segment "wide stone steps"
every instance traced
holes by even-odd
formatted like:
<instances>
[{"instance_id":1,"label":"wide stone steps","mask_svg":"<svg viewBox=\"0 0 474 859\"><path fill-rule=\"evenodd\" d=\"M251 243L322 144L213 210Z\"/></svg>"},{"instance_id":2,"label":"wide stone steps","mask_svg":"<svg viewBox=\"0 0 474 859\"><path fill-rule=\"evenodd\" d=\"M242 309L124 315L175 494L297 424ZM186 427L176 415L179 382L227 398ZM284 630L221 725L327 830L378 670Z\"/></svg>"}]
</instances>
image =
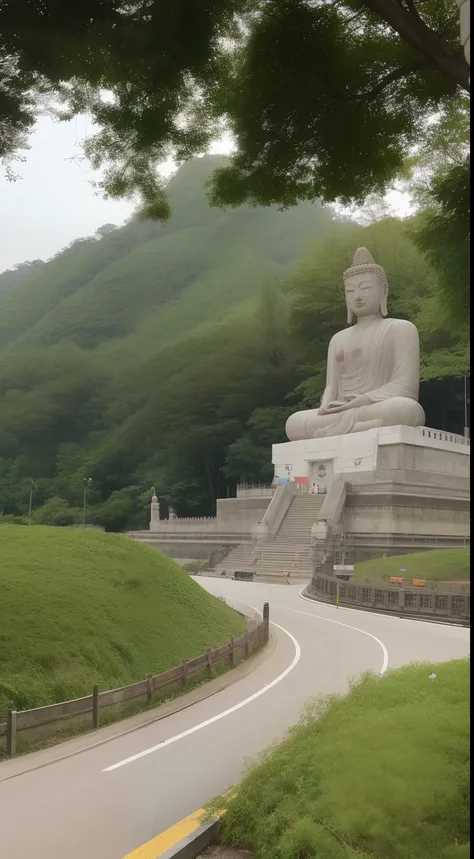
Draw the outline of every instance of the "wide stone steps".
<instances>
[{"instance_id":1,"label":"wide stone steps","mask_svg":"<svg viewBox=\"0 0 474 859\"><path fill-rule=\"evenodd\" d=\"M287 541L274 541L276 542L267 541L262 544L260 544L255 553L259 555L263 552L270 554L284 554L301 555L309 551L310 545L309 539L307 539L305 543L298 544Z\"/></svg>"},{"instance_id":2,"label":"wide stone steps","mask_svg":"<svg viewBox=\"0 0 474 859\"><path fill-rule=\"evenodd\" d=\"M253 572L258 579L281 581L289 572L291 580L306 579L312 575L312 566L310 550L311 527L316 521L325 496L302 495L294 497L283 522L276 536L257 546L251 543L242 543L230 552L228 556L216 566L215 573L231 575L238 570Z\"/></svg>"},{"instance_id":3,"label":"wide stone steps","mask_svg":"<svg viewBox=\"0 0 474 859\"><path fill-rule=\"evenodd\" d=\"M215 572L219 574L225 573L230 575L237 570L248 571L252 570L255 556L255 549L253 543L242 543L235 548L220 562L215 566Z\"/></svg>"}]
</instances>

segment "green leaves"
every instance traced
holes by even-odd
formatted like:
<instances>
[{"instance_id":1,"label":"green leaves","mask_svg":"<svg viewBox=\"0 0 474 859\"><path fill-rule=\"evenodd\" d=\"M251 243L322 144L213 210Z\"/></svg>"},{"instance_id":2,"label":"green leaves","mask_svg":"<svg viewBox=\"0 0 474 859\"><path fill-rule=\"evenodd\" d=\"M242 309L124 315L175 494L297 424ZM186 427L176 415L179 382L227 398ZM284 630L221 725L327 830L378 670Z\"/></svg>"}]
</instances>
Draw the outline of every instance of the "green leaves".
<instances>
[{"instance_id":1,"label":"green leaves","mask_svg":"<svg viewBox=\"0 0 474 859\"><path fill-rule=\"evenodd\" d=\"M2 128L0 157L8 158L25 146L28 131L46 102L61 102L60 114L66 118L88 111L99 132L85 143L85 151L93 166L103 170L102 191L109 196L139 197L146 216L164 220L170 216L169 200L155 168L173 156L178 164L205 151L224 130L232 132L238 148L231 165L217 170L211 193L214 203L235 206L246 202L289 206L306 199L361 201L369 192L381 192L400 172L412 146L427 133L422 120L445 107L460 87L467 89L468 68L458 42L458 10L451 0L420 0L416 8L386 0L312 2L308 0L155 0L133 7L121 0L90 0L81 10L60 8L49 0L38 6L23 0L4 0L1 13L0 62Z\"/></svg>"},{"instance_id":2,"label":"green leaves","mask_svg":"<svg viewBox=\"0 0 474 859\"><path fill-rule=\"evenodd\" d=\"M469 198L470 190L470 160L468 156L463 163L455 165L437 175L433 180L429 194L430 206L423 211L413 233L415 243L421 249L437 272L446 305L455 323L467 327L469 318L470 252Z\"/></svg>"}]
</instances>

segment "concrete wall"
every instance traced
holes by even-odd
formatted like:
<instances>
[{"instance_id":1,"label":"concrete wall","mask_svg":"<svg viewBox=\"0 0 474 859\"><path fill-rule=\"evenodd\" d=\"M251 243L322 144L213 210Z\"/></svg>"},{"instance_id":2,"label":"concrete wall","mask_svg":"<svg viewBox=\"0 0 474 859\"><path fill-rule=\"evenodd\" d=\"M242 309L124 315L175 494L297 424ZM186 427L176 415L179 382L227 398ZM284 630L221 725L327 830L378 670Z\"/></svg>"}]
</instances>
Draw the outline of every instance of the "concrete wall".
<instances>
[{"instance_id":1,"label":"concrete wall","mask_svg":"<svg viewBox=\"0 0 474 859\"><path fill-rule=\"evenodd\" d=\"M271 485L258 485L256 486L237 486L237 493L236 497L239 499L242 498L271 498L275 488Z\"/></svg>"},{"instance_id":2,"label":"concrete wall","mask_svg":"<svg viewBox=\"0 0 474 859\"><path fill-rule=\"evenodd\" d=\"M375 503L375 499L347 498L343 519L344 533L360 533L446 536L462 538L468 536L470 532L469 510L464 501L449 499L424 499L422 504L419 499L412 497L385 499L381 496L380 503Z\"/></svg>"},{"instance_id":3,"label":"concrete wall","mask_svg":"<svg viewBox=\"0 0 474 859\"><path fill-rule=\"evenodd\" d=\"M238 539L225 541L197 540L181 540L177 537L175 540L167 539L161 539L153 535L150 539L140 539L140 541L160 551L169 557L182 563L192 561L210 561L212 557L225 557L228 552L240 542Z\"/></svg>"},{"instance_id":4,"label":"concrete wall","mask_svg":"<svg viewBox=\"0 0 474 859\"><path fill-rule=\"evenodd\" d=\"M264 497L251 497L224 499L217 499L217 531L225 534L251 534L252 527L263 519L268 506L271 500L271 494Z\"/></svg>"},{"instance_id":5,"label":"concrete wall","mask_svg":"<svg viewBox=\"0 0 474 859\"><path fill-rule=\"evenodd\" d=\"M405 585L401 586L392 586L381 583L340 582L334 577L317 572L313 578L307 594L319 600L351 606L357 606L363 609L422 619L432 617L445 618L464 625L470 625L470 594L462 590L454 592L439 592L425 588L416 588Z\"/></svg>"},{"instance_id":6,"label":"concrete wall","mask_svg":"<svg viewBox=\"0 0 474 859\"><path fill-rule=\"evenodd\" d=\"M419 446L404 444L394 444L378 447L377 476L385 471L396 471L415 472L420 475L426 476L431 482L435 482L435 475L440 475L469 480L470 457L463 452L452 450L441 450L425 446Z\"/></svg>"},{"instance_id":7,"label":"concrete wall","mask_svg":"<svg viewBox=\"0 0 474 859\"><path fill-rule=\"evenodd\" d=\"M280 477L287 473L287 467L291 466L292 477L311 477L314 463L325 466L326 470L349 481L358 480L362 482L373 479L376 473L420 471L419 473L448 475L464 479L469 475L470 444L464 437L425 427L383 427L362 432L319 439L310 439L273 445L272 452L272 461L275 467L275 474ZM396 448L398 452L394 454L389 453L391 448Z\"/></svg>"}]
</instances>

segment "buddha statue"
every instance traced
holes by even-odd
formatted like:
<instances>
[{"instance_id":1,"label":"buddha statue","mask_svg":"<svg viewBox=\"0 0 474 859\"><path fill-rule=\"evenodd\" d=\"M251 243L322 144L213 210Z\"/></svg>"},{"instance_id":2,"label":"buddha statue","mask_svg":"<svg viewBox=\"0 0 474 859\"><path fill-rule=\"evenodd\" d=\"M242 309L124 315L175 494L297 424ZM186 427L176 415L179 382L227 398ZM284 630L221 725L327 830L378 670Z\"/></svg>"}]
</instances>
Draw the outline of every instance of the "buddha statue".
<instances>
[{"instance_id":1,"label":"buddha statue","mask_svg":"<svg viewBox=\"0 0 474 859\"><path fill-rule=\"evenodd\" d=\"M376 264L368 249L360 248L355 253L351 267L343 274L347 312L347 328L335 334L330 342L328 352L326 385L319 408L296 412L287 420L286 433L290 441L331 436L363 431L382 426L402 425L415 427L424 425L425 419L424 411L418 402L419 382L419 339L416 327L409 321L387 318L388 283L384 269ZM357 322L351 325L354 316Z\"/></svg>"}]
</instances>

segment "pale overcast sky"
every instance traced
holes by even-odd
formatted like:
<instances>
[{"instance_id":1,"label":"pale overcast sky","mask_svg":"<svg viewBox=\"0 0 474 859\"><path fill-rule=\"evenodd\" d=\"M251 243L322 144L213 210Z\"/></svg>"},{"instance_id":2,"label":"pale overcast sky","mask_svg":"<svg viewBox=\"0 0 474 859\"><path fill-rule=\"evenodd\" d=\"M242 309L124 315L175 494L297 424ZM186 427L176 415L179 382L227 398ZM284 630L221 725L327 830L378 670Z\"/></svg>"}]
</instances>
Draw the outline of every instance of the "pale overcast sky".
<instances>
[{"instance_id":1,"label":"pale overcast sky","mask_svg":"<svg viewBox=\"0 0 474 859\"><path fill-rule=\"evenodd\" d=\"M91 131L84 116L67 123L58 123L46 118L40 120L30 141L31 149L26 152L26 162L12 165L22 178L9 183L0 172L0 271L27 260L47 259L76 238L93 234L98 227L107 222L119 225L134 211L134 205L129 202L104 200L90 184L96 177L88 165L67 160L81 153L78 143Z\"/></svg>"},{"instance_id":2,"label":"pale overcast sky","mask_svg":"<svg viewBox=\"0 0 474 859\"><path fill-rule=\"evenodd\" d=\"M79 117L68 123L59 123L47 118L40 119L30 141L31 147L26 153L26 163L18 163L13 169L23 177L15 182L8 182L0 171L0 272L26 260L47 259L75 239L93 234L100 225L107 223L122 224L133 212L135 205L131 202L106 200L92 187L91 182L98 177L87 164L70 159L81 155L80 142L92 132L92 126L87 117ZM407 198L394 192L388 198L396 213L403 215L407 210ZM214 151L229 151L229 140L213 146Z\"/></svg>"}]
</instances>

